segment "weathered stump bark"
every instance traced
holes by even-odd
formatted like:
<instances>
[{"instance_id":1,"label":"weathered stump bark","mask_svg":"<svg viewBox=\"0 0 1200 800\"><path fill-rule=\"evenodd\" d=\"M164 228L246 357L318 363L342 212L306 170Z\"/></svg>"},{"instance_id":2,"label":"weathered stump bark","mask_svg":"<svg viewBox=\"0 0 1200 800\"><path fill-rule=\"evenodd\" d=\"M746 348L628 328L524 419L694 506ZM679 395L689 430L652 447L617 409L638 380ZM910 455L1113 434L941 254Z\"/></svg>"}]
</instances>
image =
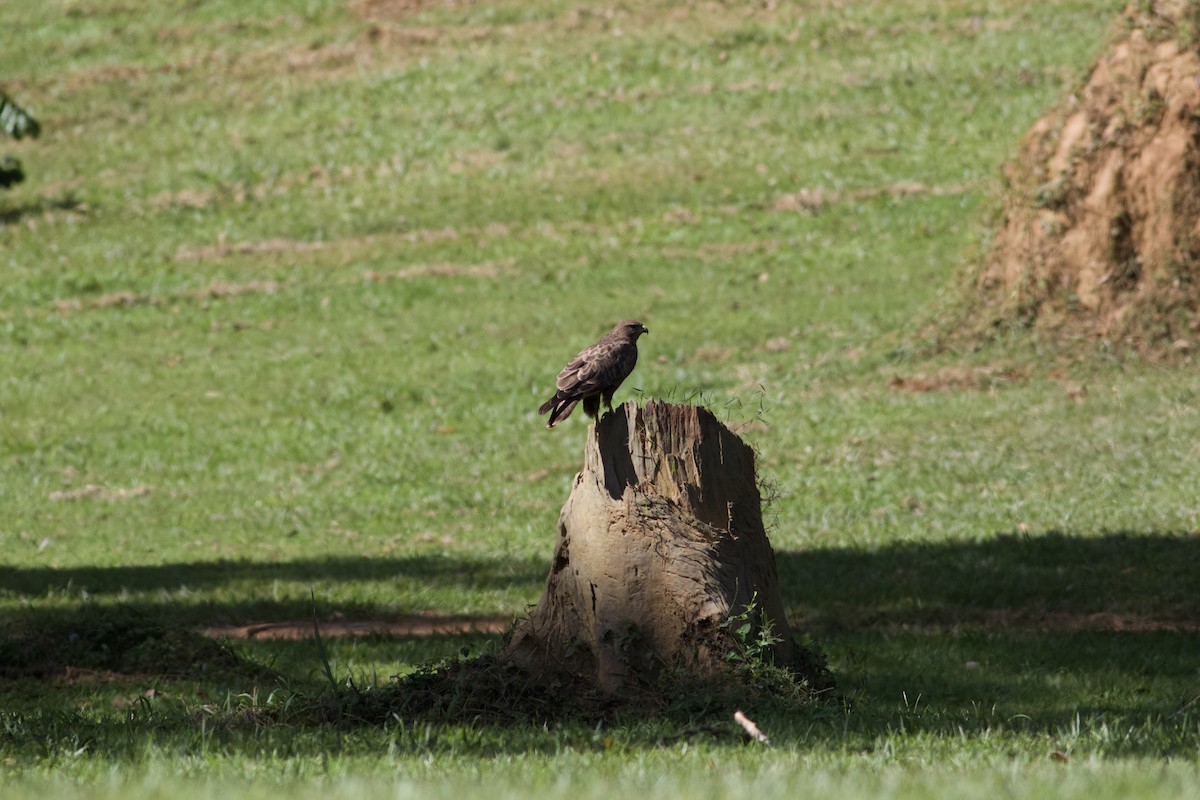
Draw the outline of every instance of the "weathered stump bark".
<instances>
[{"instance_id":1,"label":"weathered stump bark","mask_svg":"<svg viewBox=\"0 0 1200 800\"><path fill-rule=\"evenodd\" d=\"M764 530L752 450L705 409L650 401L643 409L628 402L589 429L584 466L560 515L557 548L542 598L530 617L519 625L501 657L536 675L566 674L614 693L630 682L653 678L663 667L701 677L715 674L732 643L723 622L753 606L752 623L758 627L766 618L781 641L774 648L775 664L791 665L792 651L772 550Z\"/></svg>"}]
</instances>

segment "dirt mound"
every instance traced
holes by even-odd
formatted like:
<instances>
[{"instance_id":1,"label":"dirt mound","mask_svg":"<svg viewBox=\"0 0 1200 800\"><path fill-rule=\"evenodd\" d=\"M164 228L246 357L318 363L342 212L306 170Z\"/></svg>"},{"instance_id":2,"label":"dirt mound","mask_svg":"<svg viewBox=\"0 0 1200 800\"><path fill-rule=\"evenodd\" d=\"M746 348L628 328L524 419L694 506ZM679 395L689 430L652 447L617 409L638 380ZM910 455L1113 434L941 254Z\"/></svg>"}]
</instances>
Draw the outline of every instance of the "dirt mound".
<instances>
[{"instance_id":1,"label":"dirt mound","mask_svg":"<svg viewBox=\"0 0 1200 800\"><path fill-rule=\"evenodd\" d=\"M0 628L0 680L30 679L63 683L143 681L158 677L179 678L218 674L237 675L253 680L273 681L276 675L272 670L249 661L225 645L168 621L132 608L96 606L65 614L58 618L31 622L17 629Z\"/></svg>"},{"instance_id":2,"label":"dirt mound","mask_svg":"<svg viewBox=\"0 0 1200 800\"><path fill-rule=\"evenodd\" d=\"M1009 190L1002 225L972 289L984 302L986 322L999 328L1014 323L1101 338L1141 351L1188 350L1200 336L1200 123L1200 1L1130 3L1121 18L1114 42L1093 66L1085 85L1036 123L1026 136L1017 157L1004 171Z\"/></svg>"}]
</instances>

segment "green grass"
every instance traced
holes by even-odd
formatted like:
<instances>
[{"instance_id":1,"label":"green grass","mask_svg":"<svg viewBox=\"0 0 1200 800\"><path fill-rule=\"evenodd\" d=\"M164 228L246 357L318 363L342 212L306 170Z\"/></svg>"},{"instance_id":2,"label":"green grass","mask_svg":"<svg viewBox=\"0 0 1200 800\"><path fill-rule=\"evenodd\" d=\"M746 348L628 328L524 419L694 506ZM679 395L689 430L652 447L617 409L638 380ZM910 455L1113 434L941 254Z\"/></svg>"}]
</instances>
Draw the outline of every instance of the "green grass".
<instances>
[{"instance_id":1,"label":"green grass","mask_svg":"<svg viewBox=\"0 0 1200 800\"><path fill-rule=\"evenodd\" d=\"M394 720L384 725L326 725L287 706L322 694L321 654L311 642L250 640L233 649L281 677L241 666L185 670L165 651L162 671L97 659L83 677L0 677L0 784L6 796L597 796L636 792L669 797L1190 796L1200 783L1199 501L1200 381L1190 363L1171 368L1092 350L1052 351L1032 341L1004 341L978 352L922 356L911 338L977 244L999 166L1039 113L1073 87L1104 43L1119 2L638 3L607 7L547 1L414 5L399 16L383 3L0 3L3 88L44 123L42 139L3 145L23 162L30 180L0 197L0 623L0 655L13 659L39 635L64 637L120 612L175 629L279 620L396 619L415 614L515 618L538 597L550 559L556 518L582 456L581 420L547 433L534 413L566 359L621 317L643 319L642 362L619 398L703 399L728 421L763 420L744 435L757 447L785 599L795 625L827 653L850 705L757 711L776 748L745 747L734 734L687 733L683 717L515 727ZM337 677L375 686L432 660L495 647L494 637L326 638ZM817 209L796 211L795 196L825 198Z\"/></svg>"}]
</instances>

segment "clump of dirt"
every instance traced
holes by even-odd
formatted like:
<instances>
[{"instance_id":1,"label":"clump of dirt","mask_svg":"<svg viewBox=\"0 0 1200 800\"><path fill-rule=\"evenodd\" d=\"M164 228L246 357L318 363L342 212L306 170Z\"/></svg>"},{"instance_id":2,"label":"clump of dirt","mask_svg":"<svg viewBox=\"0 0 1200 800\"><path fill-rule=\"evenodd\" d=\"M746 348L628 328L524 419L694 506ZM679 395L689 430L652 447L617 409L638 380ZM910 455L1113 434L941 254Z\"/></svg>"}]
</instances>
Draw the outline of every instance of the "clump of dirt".
<instances>
[{"instance_id":1,"label":"clump of dirt","mask_svg":"<svg viewBox=\"0 0 1200 800\"><path fill-rule=\"evenodd\" d=\"M270 670L245 660L227 646L186 628L170 624L134 609L119 607L86 609L61 619L0 632L0 678L17 679L23 678L72 683L88 679L105 682L152 677L194 677L215 673L234 673L268 679L274 675Z\"/></svg>"},{"instance_id":2,"label":"clump of dirt","mask_svg":"<svg viewBox=\"0 0 1200 800\"><path fill-rule=\"evenodd\" d=\"M1004 170L1008 186L1003 222L971 287L973 296L981 300L984 321L994 328L1023 326L1105 339L1120 347L1145 352L1187 351L1200 341L1200 115L1200 1L1174 0L1167 2L1131 2L1124 12L1114 42L1094 64L1084 86L1035 123L1024 139L1019 154Z\"/></svg>"},{"instance_id":3,"label":"clump of dirt","mask_svg":"<svg viewBox=\"0 0 1200 800\"><path fill-rule=\"evenodd\" d=\"M360 689L351 682L314 704L315 711L329 722L380 724L396 719L456 724L554 724L565 719L590 722L620 719L702 719L726 716L730 708L789 710L797 713L839 700L835 680L821 652L796 644L795 664L786 669L763 662L732 663L720 674L704 678L678 673L665 673L645 682L628 684L617 694L604 692L587 679L567 673L535 676L516 664L492 654L457 658L427 665L382 686Z\"/></svg>"}]
</instances>

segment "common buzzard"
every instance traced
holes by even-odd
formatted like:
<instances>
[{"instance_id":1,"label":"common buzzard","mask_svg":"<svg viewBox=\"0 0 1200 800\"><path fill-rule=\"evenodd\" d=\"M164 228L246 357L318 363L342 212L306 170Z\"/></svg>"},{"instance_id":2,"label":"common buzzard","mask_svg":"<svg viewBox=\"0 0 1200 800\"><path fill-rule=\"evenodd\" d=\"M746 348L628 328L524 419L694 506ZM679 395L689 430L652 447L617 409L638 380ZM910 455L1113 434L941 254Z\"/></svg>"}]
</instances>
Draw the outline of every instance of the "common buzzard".
<instances>
[{"instance_id":1,"label":"common buzzard","mask_svg":"<svg viewBox=\"0 0 1200 800\"><path fill-rule=\"evenodd\" d=\"M568 417L578 402L582 400L585 414L598 418L601 400L612 411L611 399L618 387L633 370L637 360L637 340L640 335L650 332L639 321L627 320L622 322L597 342L576 355L557 376L556 393L539 408L538 414L550 413L546 427L551 428Z\"/></svg>"}]
</instances>

